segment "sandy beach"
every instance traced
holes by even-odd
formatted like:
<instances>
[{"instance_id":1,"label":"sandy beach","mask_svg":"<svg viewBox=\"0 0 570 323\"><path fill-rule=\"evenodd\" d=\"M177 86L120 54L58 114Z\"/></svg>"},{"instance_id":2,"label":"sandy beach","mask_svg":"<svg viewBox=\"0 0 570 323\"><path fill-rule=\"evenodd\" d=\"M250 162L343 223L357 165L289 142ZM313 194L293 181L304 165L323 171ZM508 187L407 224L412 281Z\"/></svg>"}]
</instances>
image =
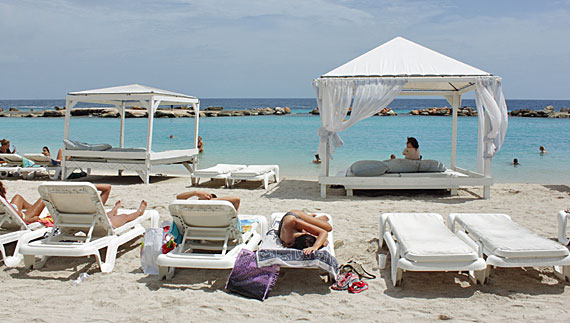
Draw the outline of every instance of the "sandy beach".
<instances>
[{"instance_id":1,"label":"sandy beach","mask_svg":"<svg viewBox=\"0 0 570 323\"><path fill-rule=\"evenodd\" d=\"M556 212L570 207L570 187L561 185L517 184L495 184L489 201L481 199L481 188L462 188L457 197L441 191L429 192L392 192L345 197L343 189L330 189L327 200L320 199L318 186L314 178L288 177L266 190L256 188L258 183L243 183L230 190L221 188L220 183L205 183L200 187L221 196L233 195L241 197L240 213L265 215L297 208L328 213L334 218L335 243L337 258L340 264L352 259L362 262L366 268L379 276L369 281L369 290L356 294L332 290L319 276L317 271L283 269L275 287L266 301L262 302L229 293L224 288L230 270L178 269L172 281L159 281L156 276L144 274L141 269L139 255L141 239L134 240L120 248L115 270L109 274L100 273L94 258L50 258L43 269L27 271L23 266L10 268L0 265L1 298L0 316L12 322L35 321L56 322L64 320L130 322L149 321L232 321L236 320L269 321L309 320L314 321L391 321L402 320L425 321L450 320L457 321L542 320L567 321L570 317L570 285L555 278L552 268L496 269L488 284L473 286L466 275L455 273L405 273L403 286L394 288L389 277L389 257L386 269L378 269L377 255L388 250L378 250L380 214L384 212L436 212L446 217L450 212L492 212L507 213L518 223L548 238L556 238ZM120 199L126 208L136 208L141 199L148 200L150 208L158 211L163 222L171 219L166 206L179 192L188 190L188 177L154 177L151 185L142 185L136 177L109 177L93 176L88 179L95 183L110 183L114 185L107 206ZM6 180L8 197L20 192L26 199L38 199L37 187L42 181ZM80 273L89 273L88 277L79 284L74 284Z\"/></svg>"}]
</instances>

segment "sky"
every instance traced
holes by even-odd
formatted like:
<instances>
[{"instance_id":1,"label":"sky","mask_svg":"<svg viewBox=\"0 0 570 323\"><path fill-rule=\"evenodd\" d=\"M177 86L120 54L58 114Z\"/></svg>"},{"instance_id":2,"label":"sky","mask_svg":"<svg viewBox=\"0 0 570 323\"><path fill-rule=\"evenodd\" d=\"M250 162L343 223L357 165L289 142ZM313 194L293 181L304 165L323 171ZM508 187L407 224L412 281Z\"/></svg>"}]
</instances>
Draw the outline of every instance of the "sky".
<instances>
[{"instance_id":1,"label":"sky","mask_svg":"<svg viewBox=\"0 0 570 323\"><path fill-rule=\"evenodd\" d=\"M503 89L507 99L570 99L570 86L566 76L570 74L570 0L517 1L511 0L450 1L446 0L419 1L375 0L140 0L0 0L0 99L63 99L67 92L136 83L206 98L313 98L312 80L395 37L400 36L503 78Z\"/></svg>"}]
</instances>

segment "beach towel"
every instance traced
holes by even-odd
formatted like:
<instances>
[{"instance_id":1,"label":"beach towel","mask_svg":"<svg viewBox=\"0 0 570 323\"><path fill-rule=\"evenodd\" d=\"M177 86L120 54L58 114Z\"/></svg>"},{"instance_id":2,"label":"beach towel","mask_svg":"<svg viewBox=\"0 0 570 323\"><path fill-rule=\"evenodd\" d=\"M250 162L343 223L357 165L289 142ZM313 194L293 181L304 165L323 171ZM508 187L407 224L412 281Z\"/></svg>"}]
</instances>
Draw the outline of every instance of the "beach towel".
<instances>
[{"instance_id":1,"label":"beach towel","mask_svg":"<svg viewBox=\"0 0 570 323\"><path fill-rule=\"evenodd\" d=\"M274 285L278 277L280 267L277 265L262 267L258 267L255 252L243 248L239 253L231 273L227 280L226 289L228 290L250 298L254 298L263 301L268 295L268 294Z\"/></svg>"},{"instance_id":2,"label":"beach towel","mask_svg":"<svg viewBox=\"0 0 570 323\"><path fill-rule=\"evenodd\" d=\"M305 255L302 250L291 248L287 248L282 245L281 241L277 235L277 230L271 230L268 231L264 237L257 253L257 262L259 266L282 265L290 267L307 268L319 268L324 270L331 274L336 281L339 268L337 260L329 251L330 246L323 247L314 253L309 255Z\"/></svg>"}]
</instances>

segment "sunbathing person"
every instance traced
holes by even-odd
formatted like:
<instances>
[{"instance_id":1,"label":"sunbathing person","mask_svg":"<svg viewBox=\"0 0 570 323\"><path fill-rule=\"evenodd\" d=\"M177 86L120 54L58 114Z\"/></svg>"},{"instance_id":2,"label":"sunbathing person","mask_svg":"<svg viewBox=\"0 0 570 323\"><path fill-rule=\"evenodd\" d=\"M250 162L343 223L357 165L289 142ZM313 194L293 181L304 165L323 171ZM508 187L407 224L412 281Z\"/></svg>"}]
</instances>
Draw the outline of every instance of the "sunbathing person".
<instances>
[{"instance_id":1,"label":"sunbathing person","mask_svg":"<svg viewBox=\"0 0 570 323\"><path fill-rule=\"evenodd\" d=\"M118 214L118 210L121 206L121 202L119 199L111 210L106 213L115 229L127 223L136 219L145 212L146 208L148 204L145 200L142 200L139 207L135 212ZM101 192L100 195L103 205L106 203L110 195L111 188L111 184L96 184L95 186L97 190Z\"/></svg>"},{"instance_id":2,"label":"sunbathing person","mask_svg":"<svg viewBox=\"0 0 570 323\"><path fill-rule=\"evenodd\" d=\"M188 198L197 197L198 200L224 200L232 203L236 211L240 210L239 209L240 203L240 197L217 197L216 194L210 193L203 191L198 190L196 191L192 191L181 193L176 196L176 199L181 200L190 199Z\"/></svg>"},{"instance_id":3,"label":"sunbathing person","mask_svg":"<svg viewBox=\"0 0 570 323\"><path fill-rule=\"evenodd\" d=\"M42 154L45 156L50 158L53 166L60 166L63 158L62 153L62 149L59 149L56 159L51 158L49 148L46 146L45 145L42 149Z\"/></svg>"},{"instance_id":4,"label":"sunbathing person","mask_svg":"<svg viewBox=\"0 0 570 323\"><path fill-rule=\"evenodd\" d=\"M17 194L11 199L10 203L26 224L30 224L36 222L40 219L40 215L44 209L45 205L41 198L32 204L27 202L21 195ZM2 182L0 180L0 197L7 201L6 194L6 190Z\"/></svg>"},{"instance_id":5,"label":"sunbathing person","mask_svg":"<svg viewBox=\"0 0 570 323\"><path fill-rule=\"evenodd\" d=\"M10 150L10 141L6 139L2 139L0 142L0 153L2 153L11 154L16 152L16 149L15 146L13 150Z\"/></svg>"},{"instance_id":6,"label":"sunbathing person","mask_svg":"<svg viewBox=\"0 0 570 323\"><path fill-rule=\"evenodd\" d=\"M406 148L403 150L402 155L405 155L405 159L417 160L421 160L421 156L419 148L419 144L416 138L412 137L408 137L407 139Z\"/></svg>"},{"instance_id":7,"label":"sunbathing person","mask_svg":"<svg viewBox=\"0 0 570 323\"><path fill-rule=\"evenodd\" d=\"M308 214L299 210L294 210L286 213L281 220L278 228L277 233L282 243L285 247L293 248L303 250L304 254L308 255L314 253L323 246L327 246L327 240L328 232L332 231L332 226L330 225L326 216L321 216L317 217L316 214Z\"/></svg>"}]
</instances>

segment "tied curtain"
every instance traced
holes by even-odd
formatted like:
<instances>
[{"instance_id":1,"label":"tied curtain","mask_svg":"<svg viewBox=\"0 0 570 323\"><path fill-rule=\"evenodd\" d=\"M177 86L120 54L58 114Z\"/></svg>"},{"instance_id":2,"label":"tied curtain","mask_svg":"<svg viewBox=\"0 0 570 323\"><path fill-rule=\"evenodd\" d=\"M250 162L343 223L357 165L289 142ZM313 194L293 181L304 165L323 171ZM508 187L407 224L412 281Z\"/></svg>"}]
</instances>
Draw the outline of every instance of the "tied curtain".
<instances>
[{"instance_id":1,"label":"tied curtain","mask_svg":"<svg viewBox=\"0 0 570 323\"><path fill-rule=\"evenodd\" d=\"M403 79L392 78L388 79L376 78L354 79L319 78L312 83L317 96L317 100L321 118L321 127L317 130L320 137L319 148L319 155L329 161L335 149L344 144L338 133L346 130L356 123L379 112L398 96L407 81ZM351 107L351 114L349 119L346 118Z\"/></svg>"},{"instance_id":2,"label":"tied curtain","mask_svg":"<svg viewBox=\"0 0 570 323\"><path fill-rule=\"evenodd\" d=\"M500 149L503 144L508 125L508 117L507 108L503 92L500 78L496 77L478 77L476 81L476 87L475 96L477 109L479 117L479 130L477 154L477 162L478 172L484 173L484 159L493 157Z\"/></svg>"}]
</instances>

